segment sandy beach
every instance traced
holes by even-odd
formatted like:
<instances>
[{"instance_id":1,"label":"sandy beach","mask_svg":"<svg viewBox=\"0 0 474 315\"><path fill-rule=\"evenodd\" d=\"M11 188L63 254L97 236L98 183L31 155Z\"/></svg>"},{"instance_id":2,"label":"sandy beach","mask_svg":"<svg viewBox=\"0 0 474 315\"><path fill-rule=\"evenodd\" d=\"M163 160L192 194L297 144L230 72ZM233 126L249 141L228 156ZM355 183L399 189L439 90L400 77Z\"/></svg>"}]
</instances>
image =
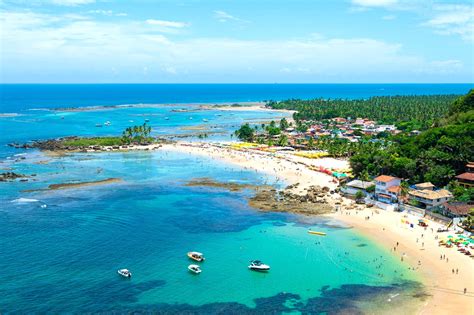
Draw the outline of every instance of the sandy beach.
<instances>
[{"instance_id":1,"label":"sandy beach","mask_svg":"<svg viewBox=\"0 0 474 315\"><path fill-rule=\"evenodd\" d=\"M417 226L418 218L404 213L394 212L388 212L380 209L357 207L358 210L346 210L343 205L342 210L328 216L355 228L363 234L384 246L405 263L407 268L415 268L420 274L429 296L417 314L474 314L474 263L471 258L458 252L455 248L447 248L438 246L437 236L441 239L454 232L437 233L436 231L440 225L430 221L427 229ZM186 154L200 155L216 159L242 167L275 176L289 185L299 183L298 187L294 189L294 193L302 193L304 189L312 185L326 186L332 189L337 188L331 176L310 170L303 162L307 165L341 168L349 166L346 161L328 158L316 159L311 160L283 153L273 153L251 150L236 150L214 144L192 143L184 143L180 143L163 145L162 149L177 151ZM415 223L414 228L410 228L407 224L402 223L402 219ZM343 202L346 206L354 202L347 199ZM466 287L467 293L463 292Z\"/></svg>"},{"instance_id":2,"label":"sandy beach","mask_svg":"<svg viewBox=\"0 0 474 315\"><path fill-rule=\"evenodd\" d=\"M377 211L373 208L367 208L361 211L351 211L346 215L347 211L340 211L329 216L352 226L364 234L390 249L396 255L406 263L407 268L415 268L420 274L431 297L420 310L419 314L474 314L474 280L473 271L474 264L471 258L458 252L455 248L446 248L438 245L437 235L440 240L453 232L436 233L436 231L440 225L430 220L427 230L415 224L420 218L402 213L381 210ZM402 219L415 223L414 227L410 228L407 224L401 222ZM463 293L464 288L467 288L467 294ZM366 217L371 217L367 221ZM441 259L444 254L445 258Z\"/></svg>"},{"instance_id":3,"label":"sandy beach","mask_svg":"<svg viewBox=\"0 0 474 315\"><path fill-rule=\"evenodd\" d=\"M292 189L292 193L303 193L304 190L313 185L325 186L333 189L338 186L333 182L333 178L329 175L311 170L300 162L300 160L291 158L286 153L275 153L252 150L237 150L227 147L223 147L215 144L193 143L179 142L175 144L164 144L160 150L171 150L189 154L205 156L223 161L246 169L250 169L270 175L275 176L283 182L288 185L299 183L298 187ZM328 167L333 163L332 159L319 159L319 165ZM344 164L344 162L339 162L339 165Z\"/></svg>"}]
</instances>

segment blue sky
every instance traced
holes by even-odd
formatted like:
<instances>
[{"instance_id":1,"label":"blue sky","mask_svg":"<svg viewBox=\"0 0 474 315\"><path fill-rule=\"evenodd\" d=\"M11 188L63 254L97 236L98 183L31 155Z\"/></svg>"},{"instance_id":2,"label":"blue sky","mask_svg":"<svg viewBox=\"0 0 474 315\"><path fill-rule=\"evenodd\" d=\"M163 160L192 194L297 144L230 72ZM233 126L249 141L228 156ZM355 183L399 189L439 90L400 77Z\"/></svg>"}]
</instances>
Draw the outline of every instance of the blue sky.
<instances>
[{"instance_id":1,"label":"blue sky","mask_svg":"<svg viewBox=\"0 0 474 315\"><path fill-rule=\"evenodd\" d=\"M0 0L0 31L1 41L0 82L77 83L107 82L206 83L312 82L319 83L416 82L474 82L474 10L472 1L370 0L294 0L290 1L242 0L188 1L154 0Z\"/></svg>"}]
</instances>

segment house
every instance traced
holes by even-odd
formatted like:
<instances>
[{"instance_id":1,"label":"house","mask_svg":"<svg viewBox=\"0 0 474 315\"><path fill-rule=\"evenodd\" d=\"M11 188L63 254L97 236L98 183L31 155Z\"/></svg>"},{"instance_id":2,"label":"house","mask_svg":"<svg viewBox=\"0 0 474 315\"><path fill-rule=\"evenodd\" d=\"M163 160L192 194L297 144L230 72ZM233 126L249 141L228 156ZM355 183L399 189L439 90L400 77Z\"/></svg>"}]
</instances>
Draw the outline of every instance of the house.
<instances>
[{"instance_id":1,"label":"house","mask_svg":"<svg viewBox=\"0 0 474 315\"><path fill-rule=\"evenodd\" d=\"M445 189L434 189L436 188L432 183L427 182L414 185L414 188L409 190L408 194L410 200L414 200L421 205L418 207L425 209L432 209L440 206L448 201L453 197L452 193Z\"/></svg>"},{"instance_id":2,"label":"house","mask_svg":"<svg viewBox=\"0 0 474 315\"><path fill-rule=\"evenodd\" d=\"M467 169L467 172L461 174L456 176L458 183L462 186L467 188L474 187L474 162L470 162L466 165Z\"/></svg>"},{"instance_id":3,"label":"house","mask_svg":"<svg viewBox=\"0 0 474 315\"><path fill-rule=\"evenodd\" d=\"M343 186L341 189L342 192L349 195L356 195L359 191L363 193L365 195L367 195L367 188L373 186L374 184L373 182L357 180L353 180Z\"/></svg>"},{"instance_id":4,"label":"house","mask_svg":"<svg viewBox=\"0 0 474 315\"><path fill-rule=\"evenodd\" d=\"M398 201L398 197L400 193L401 188L400 187L401 179L399 178L386 175L380 175L374 179L375 183L375 198L379 201L386 203L392 203Z\"/></svg>"},{"instance_id":5,"label":"house","mask_svg":"<svg viewBox=\"0 0 474 315\"><path fill-rule=\"evenodd\" d=\"M450 217L464 217L468 215L471 209L474 209L474 204L470 204L462 202L451 202L447 203L444 203L445 213L447 215Z\"/></svg>"},{"instance_id":6,"label":"house","mask_svg":"<svg viewBox=\"0 0 474 315\"><path fill-rule=\"evenodd\" d=\"M385 132L383 131L391 132L396 130L396 126L394 125L379 125L376 129L377 132Z\"/></svg>"}]
</instances>

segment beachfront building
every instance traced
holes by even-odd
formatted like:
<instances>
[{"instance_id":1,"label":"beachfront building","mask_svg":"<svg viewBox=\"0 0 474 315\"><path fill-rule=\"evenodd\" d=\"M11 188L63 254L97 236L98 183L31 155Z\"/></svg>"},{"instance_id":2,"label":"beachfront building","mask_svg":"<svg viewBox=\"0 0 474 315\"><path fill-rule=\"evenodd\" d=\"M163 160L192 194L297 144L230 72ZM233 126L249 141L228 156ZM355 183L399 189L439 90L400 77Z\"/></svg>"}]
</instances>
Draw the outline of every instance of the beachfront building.
<instances>
[{"instance_id":1,"label":"beachfront building","mask_svg":"<svg viewBox=\"0 0 474 315\"><path fill-rule=\"evenodd\" d=\"M346 194L355 196L359 191L363 193L365 197L368 194L367 189L372 186L374 186L374 182L357 180L352 180L346 184L341 188L341 192L342 192Z\"/></svg>"},{"instance_id":2,"label":"beachfront building","mask_svg":"<svg viewBox=\"0 0 474 315\"><path fill-rule=\"evenodd\" d=\"M444 210L445 210L443 214L451 218L464 217L468 216L469 213L471 209L474 209L474 204L470 204L465 202L447 202L449 203L444 203Z\"/></svg>"},{"instance_id":3,"label":"beachfront building","mask_svg":"<svg viewBox=\"0 0 474 315\"><path fill-rule=\"evenodd\" d=\"M466 165L467 169L467 172L461 174L456 176L458 183L462 186L467 188L474 187L474 162L470 162Z\"/></svg>"},{"instance_id":4,"label":"beachfront building","mask_svg":"<svg viewBox=\"0 0 474 315\"><path fill-rule=\"evenodd\" d=\"M421 183L414 185L412 189L410 189L408 193L410 201L417 204L417 206L424 209L431 210L439 207L453 198L452 193L445 189L437 189L430 181L425 183Z\"/></svg>"},{"instance_id":5,"label":"beachfront building","mask_svg":"<svg viewBox=\"0 0 474 315\"><path fill-rule=\"evenodd\" d=\"M389 204L398 202L398 197L400 193L401 189L400 187L401 179L399 178L386 175L380 175L374 179L375 183L375 198L379 201L383 203L387 203Z\"/></svg>"}]
</instances>

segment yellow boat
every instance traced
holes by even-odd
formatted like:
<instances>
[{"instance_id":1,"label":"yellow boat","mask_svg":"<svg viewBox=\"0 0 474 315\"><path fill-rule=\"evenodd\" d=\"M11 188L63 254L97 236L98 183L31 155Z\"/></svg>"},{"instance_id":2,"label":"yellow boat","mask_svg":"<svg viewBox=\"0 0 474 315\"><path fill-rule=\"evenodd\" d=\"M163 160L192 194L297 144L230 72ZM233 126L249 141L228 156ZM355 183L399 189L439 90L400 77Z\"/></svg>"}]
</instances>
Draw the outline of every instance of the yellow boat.
<instances>
[{"instance_id":1,"label":"yellow boat","mask_svg":"<svg viewBox=\"0 0 474 315\"><path fill-rule=\"evenodd\" d=\"M324 236L327 234L323 232L320 232L308 230L308 233L311 234L319 235Z\"/></svg>"}]
</instances>

